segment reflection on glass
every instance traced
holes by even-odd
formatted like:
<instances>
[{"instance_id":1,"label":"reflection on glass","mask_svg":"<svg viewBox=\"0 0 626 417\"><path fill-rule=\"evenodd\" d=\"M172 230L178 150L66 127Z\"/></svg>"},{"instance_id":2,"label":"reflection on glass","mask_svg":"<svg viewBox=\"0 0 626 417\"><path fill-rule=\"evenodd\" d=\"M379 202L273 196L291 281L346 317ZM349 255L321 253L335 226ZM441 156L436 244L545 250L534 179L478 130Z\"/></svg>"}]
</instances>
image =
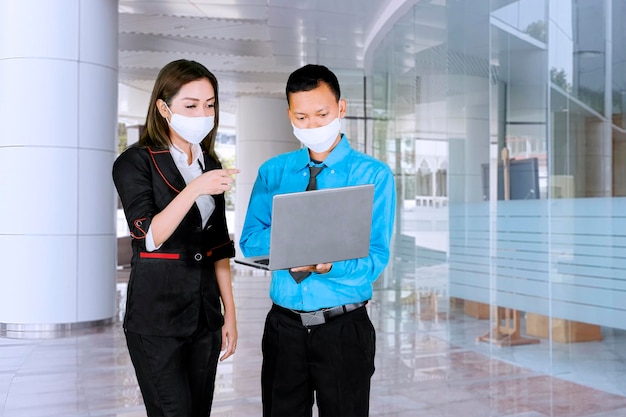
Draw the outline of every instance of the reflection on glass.
<instances>
[{"instance_id":1,"label":"reflection on glass","mask_svg":"<svg viewBox=\"0 0 626 417\"><path fill-rule=\"evenodd\" d=\"M398 187L398 212L388 296L402 305L429 306L434 298L439 309L449 312L446 337L467 347L496 356L502 354L476 345L476 338L490 329L491 321L479 333L467 317L500 319L502 309L517 311L524 330L544 345L525 366L546 372L574 378L580 357L576 352L576 343L615 337L626 332L626 312L619 305L626 268L623 258L623 214L626 204L626 174L626 18L625 0L481 1L459 0L419 3L392 28L375 53L371 92L373 123L374 154L394 168ZM416 314L415 321L426 329L424 315ZM624 368L615 377L622 380L626 372ZM531 186L520 180L519 175L530 180ZM508 199L499 191L507 188Z\"/></svg>"}]
</instances>

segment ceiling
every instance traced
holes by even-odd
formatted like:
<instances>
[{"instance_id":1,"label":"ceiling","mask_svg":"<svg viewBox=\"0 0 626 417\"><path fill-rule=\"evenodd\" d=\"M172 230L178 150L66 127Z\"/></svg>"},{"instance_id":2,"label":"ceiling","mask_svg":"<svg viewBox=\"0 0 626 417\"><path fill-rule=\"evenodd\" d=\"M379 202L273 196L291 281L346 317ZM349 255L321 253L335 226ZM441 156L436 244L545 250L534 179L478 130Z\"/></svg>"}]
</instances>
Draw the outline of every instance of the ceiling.
<instances>
[{"instance_id":1,"label":"ceiling","mask_svg":"<svg viewBox=\"0 0 626 417\"><path fill-rule=\"evenodd\" d=\"M416 2L397 0L119 0L119 82L129 87L147 92L151 91L157 72L168 62L182 58L195 60L207 66L218 78L220 85L220 104L222 110L234 112L237 95L257 95L283 97L286 80L292 71L307 63L321 63L336 72L344 89L350 87L345 80L353 77L362 81L366 46L372 44L372 33L381 31L381 19L389 20L390 10L401 11L404 4Z\"/></svg>"}]
</instances>

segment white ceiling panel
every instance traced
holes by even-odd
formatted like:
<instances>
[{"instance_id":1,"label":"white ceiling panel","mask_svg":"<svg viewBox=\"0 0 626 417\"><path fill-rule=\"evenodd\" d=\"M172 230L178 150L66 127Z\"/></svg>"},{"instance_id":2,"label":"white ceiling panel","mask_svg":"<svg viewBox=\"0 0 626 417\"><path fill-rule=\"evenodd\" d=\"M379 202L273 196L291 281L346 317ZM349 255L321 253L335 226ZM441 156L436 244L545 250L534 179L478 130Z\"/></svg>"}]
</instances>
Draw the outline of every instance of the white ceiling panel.
<instances>
[{"instance_id":1,"label":"white ceiling panel","mask_svg":"<svg viewBox=\"0 0 626 417\"><path fill-rule=\"evenodd\" d=\"M270 11L268 18L268 25L271 27L278 27L295 28L309 34L323 35L328 32L353 33L358 33L363 34L366 29L366 24L358 13L339 13L334 11L312 10L300 10L289 8L278 8ZM310 24L310 22L315 22L315 24Z\"/></svg>"},{"instance_id":2,"label":"white ceiling panel","mask_svg":"<svg viewBox=\"0 0 626 417\"><path fill-rule=\"evenodd\" d=\"M266 71L273 71L276 67L273 57L230 56L212 55L206 54L190 53L185 51L175 52L120 51L119 59L124 62L124 67L129 68L160 68L169 62L178 59L186 59L198 61L210 69L224 71L249 71L253 72Z\"/></svg>"},{"instance_id":3,"label":"white ceiling panel","mask_svg":"<svg viewBox=\"0 0 626 417\"><path fill-rule=\"evenodd\" d=\"M272 46L268 41L234 40L224 40L220 39L171 37L142 34L135 34L121 33L119 37L120 44L123 44L126 51L168 52L175 51L181 51L193 53L217 55L267 56L272 56Z\"/></svg>"},{"instance_id":4,"label":"white ceiling panel","mask_svg":"<svg viewBox=\"0 0 626 417\"><path fill-rule=\"evenodd\" d=\"M354 91L361 89L365 37L384 9L395 0L227 0L119 0L119 78L121 83L149 92L159 71L165 64L177 59L191 59L200 62L216 74L220 83L221 108L235 109L236 97L247 94L283 97L288 74L306 63L320 63L339 73L347 71L358 76L342 79L342 83L355 83ZM351 91L352 85L342 85L345 91Z\"/></svg>"},{"instance_id":5,"label":"white ceiling panel","mask_svg":"<svg viewBox=\"0 0 626 417\"><path fill-rule=\"evenodd\" d=\"M309 0L267 0L271 10L275 10L280 8L284 8L307 11L322 11L332 13L362 15L371 18L376 12L381 10L390 1L378 0L317 0L313 1Z\"/></svg>"},{"instance_id":6,"label":"white ceiling panel","mask_svg":"<svg viewBox=\"0 0 626 417\"><path fill-rule=\"evenodd\" d=\"M205 17L204 13L192 4L186 1L164 0L145 0L141 1L129 0L119 0L118 7L118 11L121 13L128 13L152 15L173 15L188 16Z\"/></svg>"},{"instance_id":7,"label":"white ceiling panel","mask_svg":"<svg viewBox=\"0 0 626 417\"><path fill-rule=\"evenodd\" d=\"M227 19L250 20L266 20L267 16L267 8L263 5L232 6L222 5L209 5L197 4L197 8L206 16L210 17Z\"/></svg>"},{"instance_id":8,"label":"white ceiling panel","mask_svg":"<svg viewBox=\"0 0 626 417\"><path fill-rule=\"evenodd\" d=\"M160 15L144 15L121 13L119 17L119 32L124 33L140 33L158 35L203 38L259 40L269 41L269 31L264 22L246 21L230 19L220 19L201 17L166 16Z\"/></svg>"}]
</instances>

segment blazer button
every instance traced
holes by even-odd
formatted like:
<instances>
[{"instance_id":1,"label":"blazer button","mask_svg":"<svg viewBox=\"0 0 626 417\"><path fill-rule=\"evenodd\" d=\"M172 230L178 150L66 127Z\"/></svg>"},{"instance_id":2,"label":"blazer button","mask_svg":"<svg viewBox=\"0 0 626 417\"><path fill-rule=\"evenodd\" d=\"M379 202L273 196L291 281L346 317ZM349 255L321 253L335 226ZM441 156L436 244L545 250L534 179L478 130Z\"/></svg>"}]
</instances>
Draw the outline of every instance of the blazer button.
<instances>
[{"instance_id":1,"label":"blazer button","mask_svg":"<svg viewBox=\"0 0 626 417\"><path fill-rule=\"evenodd\" d=\"M202 255L201 253L197 253L194 255L194 259L197 261L200 261L202 259Z\"/></svg>"}]
</instances>

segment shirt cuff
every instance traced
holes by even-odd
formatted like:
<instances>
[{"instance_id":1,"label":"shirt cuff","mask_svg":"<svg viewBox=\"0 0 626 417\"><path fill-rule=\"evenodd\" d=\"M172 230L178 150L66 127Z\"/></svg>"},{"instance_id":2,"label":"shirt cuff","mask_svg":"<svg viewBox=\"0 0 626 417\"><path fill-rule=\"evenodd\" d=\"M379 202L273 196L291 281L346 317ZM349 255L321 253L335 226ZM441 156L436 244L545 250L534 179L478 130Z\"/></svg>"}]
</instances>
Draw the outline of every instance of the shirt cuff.
<instances>
[{"instance_id":1,"label":"shirt cuff","mask_svg":"<svg viewBox=\"0 0 626 417\"><path fill-rule=\"evenodd\" d=\"M145 244L146 250L147 252L151 252L160 249L161 245L160 244L157 248L156 246L153 239L152 230L151 226L150 226L146 235L145 240Z\"/></svg>"}]
</instances>

